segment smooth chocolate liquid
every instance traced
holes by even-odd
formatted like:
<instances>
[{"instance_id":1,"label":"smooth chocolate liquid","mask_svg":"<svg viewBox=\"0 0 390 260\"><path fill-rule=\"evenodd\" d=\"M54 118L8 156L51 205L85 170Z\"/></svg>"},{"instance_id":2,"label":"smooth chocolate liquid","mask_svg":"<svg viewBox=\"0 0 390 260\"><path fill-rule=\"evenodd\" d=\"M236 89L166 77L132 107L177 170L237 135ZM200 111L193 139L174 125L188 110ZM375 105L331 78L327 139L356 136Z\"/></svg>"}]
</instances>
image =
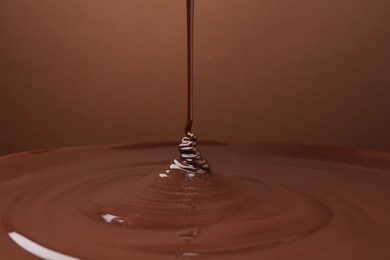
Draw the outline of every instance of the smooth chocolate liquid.
<instances>
[{"instance_id":1,"label":"smooth chocolate liquid","mask_svg":"<svg viewBox=\"0 0 390 260\"><path fill-rule=\"evenodd\" d=\"M52 259L59 260L92 259L248 259L275 260L364 260L368 259L383 260L390 259L389 243L390 239L390 154L354 149L302 145L266 144L227 145L215 142L205 142L202 146L213 163L213 171L197 149L196 137L192 132L192 29L189 28L188 119L183 140L179 147L181 157L169 163L174 154L175 143L138 144L95 147L73 148L34 151L0 157L0 259ZM193 28L193 1L187 0L188 26Z\"/></svg>"},{"instance_id":2,"label":"smooth chocolate liquid","mask_svg":"<svg viewBox=\"0 0 390 260\"><path fill-rule=\"evenodd\" d=\"M257 144L249 145L223 145L215 143L206 143L202 146L213 163L213 174L197 174L193 176L179 170L166 174L160 172L174 153L175 143L68 149L59 149L48 151L24 153L0 157L0 259L37 259L34 254L46 259L221 259L303 260L389 259L390 223L390 154L362 150L296 145Z\"/></svg>"}]
</instances>

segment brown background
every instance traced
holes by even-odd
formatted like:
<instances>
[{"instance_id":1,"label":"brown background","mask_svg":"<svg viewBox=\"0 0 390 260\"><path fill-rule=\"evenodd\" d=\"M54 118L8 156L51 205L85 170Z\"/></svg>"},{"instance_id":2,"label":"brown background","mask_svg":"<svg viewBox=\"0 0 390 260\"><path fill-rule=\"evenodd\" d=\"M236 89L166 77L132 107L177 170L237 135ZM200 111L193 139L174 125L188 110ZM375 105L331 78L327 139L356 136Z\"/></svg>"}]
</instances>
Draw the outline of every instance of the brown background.
<instances>
[{"instance_id":1,"label":"brown background","mask_svg":"<svg viewBox=\"0 0 390 260\"><path fill-rule=\"evenodd\" d=\"M246 142L250 141L293 142L362 147L390 151L390 49L390 0L196 0L195 130L202 139L209 139ZM180 140L185 121L185 0L0 0L0 154L37 148L142 141Z\"/></svg>"}]
</instances>

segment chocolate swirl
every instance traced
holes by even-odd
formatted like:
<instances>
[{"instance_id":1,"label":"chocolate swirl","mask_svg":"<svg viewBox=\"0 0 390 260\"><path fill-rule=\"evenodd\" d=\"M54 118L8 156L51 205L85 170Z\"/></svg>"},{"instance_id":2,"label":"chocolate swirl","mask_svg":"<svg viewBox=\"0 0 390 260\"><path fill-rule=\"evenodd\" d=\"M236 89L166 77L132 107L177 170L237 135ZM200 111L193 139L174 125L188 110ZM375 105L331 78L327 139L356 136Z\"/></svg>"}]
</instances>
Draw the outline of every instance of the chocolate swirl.
<instances>
[{"instance_id":1,"label":"chocolate swirl","mask_svg":"<svg viewBox=\"0 0 390 260\"><path fill-rule=\"evenodd\" d=\"M211 168L207 161L201 154L197 146L197 136L191 132L187 132L186 136L182 140L179 146L180 159L176 159L170 164L169 169L165 172L169 173L171 169L176 169L192 173L197 173L204 174L209 173Z\"/></svg>"}]
</instances>

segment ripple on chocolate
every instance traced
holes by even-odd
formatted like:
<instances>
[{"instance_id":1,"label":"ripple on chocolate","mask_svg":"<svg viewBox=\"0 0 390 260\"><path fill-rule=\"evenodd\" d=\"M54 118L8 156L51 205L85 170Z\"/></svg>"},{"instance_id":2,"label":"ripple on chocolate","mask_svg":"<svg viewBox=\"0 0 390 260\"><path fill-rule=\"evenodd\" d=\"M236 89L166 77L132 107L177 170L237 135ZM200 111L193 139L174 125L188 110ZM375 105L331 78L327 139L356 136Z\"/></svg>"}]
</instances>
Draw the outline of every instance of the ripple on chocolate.
<instances>
[{"instance_id":1,"label":"ripple on chocolate","mask_svg":"<svg viewBox=\"0 0 390 260\"><path fill-rule=\"evenodd\" d=\"M213 164L212 174L197 174L173 169L168 175L165 170L172 153L172 146L157 146L114 150L109 147L58 150L38 156L26 154L0 158L0 217L2 226L0 240L5 259L34 259L31 252L26 251L20 241L24 239L66 257L77 259L243 259L387 259L390 223L389 218L390 178L388 154L362 150L334 149L307 146L274 144L238 145L219 146L210 144L201 148ZM380 167L375 167L375 162L379 162ZM10 172L15 173L15 177L10 176Z\"/></svg>"}]
</instances>

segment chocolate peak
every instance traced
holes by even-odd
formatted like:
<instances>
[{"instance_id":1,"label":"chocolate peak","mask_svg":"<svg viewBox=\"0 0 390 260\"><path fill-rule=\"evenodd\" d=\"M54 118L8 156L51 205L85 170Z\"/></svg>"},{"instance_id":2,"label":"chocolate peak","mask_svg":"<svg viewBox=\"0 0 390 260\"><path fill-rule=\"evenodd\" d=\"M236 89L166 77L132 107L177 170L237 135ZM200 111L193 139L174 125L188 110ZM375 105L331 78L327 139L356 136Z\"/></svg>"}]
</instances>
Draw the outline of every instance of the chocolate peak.
<instances>
[{"instance_id":1,"label":"chocolate peak","mask_svg":"<svg viewBox=\"0 0 390 260\"><path fill-rule=\"evenodd\" d=\"M185 137L183 137L182 141L179 146L180 158L173 161L169 167L171 169L175 169L182 170L187 172L200 173L202 174L209 173L211 168L207 161L201 154L197 146L197 137L193 132L188 132Z\"/></svg>"}]
</instances>

